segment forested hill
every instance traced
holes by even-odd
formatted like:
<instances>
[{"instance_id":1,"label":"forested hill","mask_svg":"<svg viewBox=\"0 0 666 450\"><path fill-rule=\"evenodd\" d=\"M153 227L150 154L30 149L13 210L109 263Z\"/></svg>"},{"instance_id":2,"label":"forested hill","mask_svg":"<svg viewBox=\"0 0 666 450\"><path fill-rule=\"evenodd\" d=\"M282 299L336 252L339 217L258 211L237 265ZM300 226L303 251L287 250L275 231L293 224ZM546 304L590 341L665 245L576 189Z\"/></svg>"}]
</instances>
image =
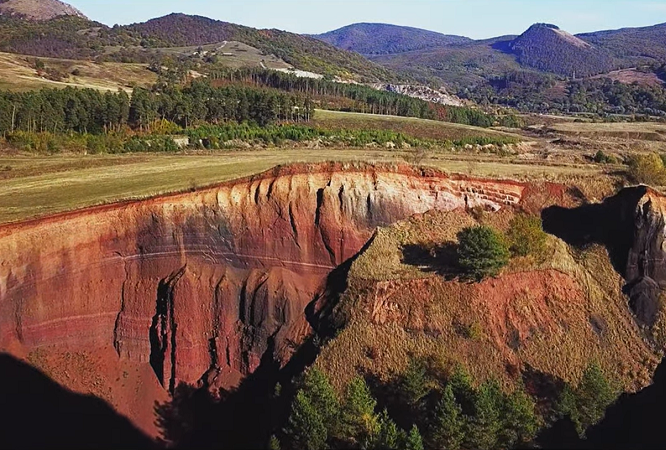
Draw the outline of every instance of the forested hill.
<instances>
[{"instance_id":1,"label":"forested hill","mask_svg":"<svg viewBox=\"0 0 666 450\"><path fill-rule=\"evenodd\" d=\"M356 54L342 50L313 38L278 30L260 30L215 20L199 16L192 16L181 14L172 14L143 23L120 27L115 31L137 38L152 47L165 47L198 45L233 40L242 42L279 57L300 69L319 73L341 75L357 74L366 79L388 79L394 77L389 71Z\"/></svg>"},{"instance_id":2,"label":"forested hill","mask_svg":"<svg viewBox=\"0 0 666 450\"><path fill-rule=\"evenodd\" d=\"M472 42L469 38L460 36L448 35L416 28L376 23L357 23L323 34L312 36L339 48L356 52L365 55L393 54L442 46Z\"/></svg>"},{"instance_id":3,"label":"forested hill","mask_svg":"<svg viewBox=\"0 0 666 450\"><path fill-rule=\"evenodd\" d=\"M581 34L576 36L589 43L605 49L618 58L623 59L626 63L636 65L649 63L655 60L666 62L666 23L648 27L636 28L624 28L624 29Z\"/></svg>"},{"instance_id":4,"label":"forested hill","mask_svg":"<svg viewBox=\"0 0 666 450\"><path fill-rule=\"evenodd\" d=\"M522 65L537 69L544 72L548 72L574 78L594 75L611 71L619 65L607 50L600 48L564 31L553 25L545 24L535 24L524 33L508 45L509 50L516 55L518 62Z\"/></svg>"},{"instance_id":5,"label":"forested hill","mask_svg":"<svg viewBox=\"0 0 666 450\"><path fill-rule=\"evenodd\" d=\"M11 16L0 16L0 51L48 57L79 59L108 59L120 54L125 62L136 61L145 62L146 55L154 54L159 48L193 46L220 43L224 41L238 41L283 59L298 69L360 81L396 81L396 76L388 70L371 62L358 54L341 50L311 37L275 30L260 30L197 16L172 14L143 23L109 28L102 24L75 16L59 17L46 21L33 21Z\"/></svg>"}]
</instances>

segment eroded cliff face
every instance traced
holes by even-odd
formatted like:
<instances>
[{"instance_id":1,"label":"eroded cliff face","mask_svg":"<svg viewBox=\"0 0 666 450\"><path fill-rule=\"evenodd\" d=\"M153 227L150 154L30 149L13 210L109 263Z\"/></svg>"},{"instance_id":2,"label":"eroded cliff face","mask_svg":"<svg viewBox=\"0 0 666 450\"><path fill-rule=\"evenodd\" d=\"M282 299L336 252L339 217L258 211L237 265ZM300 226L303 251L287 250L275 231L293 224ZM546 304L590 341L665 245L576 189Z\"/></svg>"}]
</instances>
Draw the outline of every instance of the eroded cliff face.
<instances>
[{"instance_id":1,"label":"eroded cliff face","mask_svg":"<svg viewBox=\"0 0 666 450\"><path fill-rule=\"evenodd\" d=\"M450 177L438 172L423 172L406 166L384 167L329 165L287 167L197 192L105 206L0 228L0 350L24 356L39 349L114 349L118 361L150 366L160 384L167 390L182 382L229 386L255 370L266 355L283 365L312 331L304 311L324 293L327 274L354 255L371 239L374 229L425 211L481 206L494 210L520 202L525 186L519 183Z\"/></svg>"}]
</instances>

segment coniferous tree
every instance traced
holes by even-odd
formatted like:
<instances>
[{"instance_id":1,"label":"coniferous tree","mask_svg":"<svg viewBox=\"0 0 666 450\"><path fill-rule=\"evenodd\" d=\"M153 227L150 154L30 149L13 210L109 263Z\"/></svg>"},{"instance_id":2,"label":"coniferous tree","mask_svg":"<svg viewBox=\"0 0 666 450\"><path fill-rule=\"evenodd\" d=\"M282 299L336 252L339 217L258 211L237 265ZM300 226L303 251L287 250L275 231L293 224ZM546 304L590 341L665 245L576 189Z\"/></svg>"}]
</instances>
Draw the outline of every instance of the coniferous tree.
<instances>
[{"instance_id":1,"label":"coniferous tree","mask_svg":"<svg viewBox=\"0 0 666 450\"><path fill-rule=\"evenodd\" d=\"M465 434L465 418L462 413L462 407L457 403L451 383L445 389L442 398L437 407L431 433L431 438L434 448L446 450L459 450L464 440Z\"/></svg>"},{"instance_id":2,"label":"coniferous tree","mask_svg":"<svg viewBox=\"0 0 666 450\"><path fill-rule=\"evenodd\" d=\"M474 398L474 411L473 416L468 423L468 429L466 434L467 441L466 446L480 450L490 450L496 447L498 439L498 434L501 428L500 416L500 412L498 408L498 402L497 389L494 383L488 382L480 386Z\"/></svg>"},{"instance_id":3,"label":"coniferous tree","mask_svg":"<svg viewBox=\"0 0 666 450\"><path fill-rule=\"evenodd\" d=\"M379 431L376 439L373 445L373 447L379 450L398 450L406 437L402 431L389 416L388 411L384 410L378 417Z\"/></svg>"},{"instance_id":4,"label":"coniferous tree","mask_svg":"<svg viewBox=\"0 0 666 450\"><path fill-rule=\"evenodd\" d=\"M363 448L367 448L379 432L379 423L377 415L375 413L376 401L373 397L367 384L362 377L356 376L348 385L344 403L341 412L341 424L340 435L342 439L348 439L351 446Z\"/></svg>"},{"instance_id":5,"label":"coniferous tree","mask_svg":"<svg viewBox=\"0 0 666 450\"><path fill-rule=\"evenodd\" d=\"M500 432L499 443L502 448L513 448L518 444L524 444L532 441L535 437L539 428L539 420L536 411L536 406L532 398L523 390L517 390L505 397L504 406L502 409L502 431Z\"/></svg>"},{"instance_id":6,"label":"coniferous tree","mask_svg":"<svg viewBox=\"0 0 666 450\"><path fill-rule=\"evenodd\" d=\"M297 394L292 405L292 409L285 432L291 441L294 448L310 450L323 450L326 446L326 442L328 437L326 427L322 418L304 391L300 390Z\"/></svg>"},{"instance_id":7,"label":"coniferous tree","mask_svg":"<svg viewBox=\"0 0 666 450\"><path fill-rule=\"evenodd\" d=\"M416 425L414 425L408 434L407 439L405 445L405 450L424 450L424 447L421 435Z\"/></svg>"}]
</instances>

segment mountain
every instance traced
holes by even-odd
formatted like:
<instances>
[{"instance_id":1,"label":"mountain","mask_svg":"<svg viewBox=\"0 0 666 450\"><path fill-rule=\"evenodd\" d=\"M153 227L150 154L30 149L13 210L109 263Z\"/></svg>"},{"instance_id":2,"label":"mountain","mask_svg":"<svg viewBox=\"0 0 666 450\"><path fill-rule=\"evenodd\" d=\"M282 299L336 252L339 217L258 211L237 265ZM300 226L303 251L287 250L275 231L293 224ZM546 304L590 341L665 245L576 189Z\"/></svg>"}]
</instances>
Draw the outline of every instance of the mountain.
<instances>
[{"instance_id":1,"label":"mountain","mask_svg":"<svg viewBox=\"0 0 666 450\"><path fill-rule=\"evenodd\" d=\"M0 15L9 16L16 16L34 20L38 20L42 21L51 19L62 16L74 16L87 19L85 15L77 9L72 6L57 0L0 0Z\"/></svg>"},{"instance_id":2,"label":"mountain","mask_svg":"<svg viewBox=\"0 0 666 450\"><path fill-rule=\"evenodd\" d=\"M372 55L369 59L394 71L402 71L422 82L462 89L469 86L487 84L497 77L502 77L516 72L541 74L567 78L583 78L608 73L615 70L644 66L659 66L666 63L666 24L640 28L630 28L573 35L551 24L535 24L519 36L506 36L480 41L445 45L389 55Z\"/></svg>"},{"instance_id":3,"label":"mountain","mask_svg":"<svg viewBox=\"0 0 666 450\"><path fill-rule=\"evenodd\" d=\"M357 23L332 31L323 34L312 36L342 49L356 52L365 55L392 54L443 46L471 42L471 39L464 37L444 34L416 28L376 23Z\"/></svg>"},{"instance_id":4,"label":"mountain","mask_svg":"<svg viewBox=\"0 0 666 450\"><path fill-rule=\"evenodd\" d=\"M569 77L583 77L608 72L617 68L618 64L609 51L598 47L580 38L563 31L554 25L546 24L535 24L524 33L510 43L507 50L514 54L521 65L533 68L543 72L548 72Z\"/></svg>"}]
</instances>

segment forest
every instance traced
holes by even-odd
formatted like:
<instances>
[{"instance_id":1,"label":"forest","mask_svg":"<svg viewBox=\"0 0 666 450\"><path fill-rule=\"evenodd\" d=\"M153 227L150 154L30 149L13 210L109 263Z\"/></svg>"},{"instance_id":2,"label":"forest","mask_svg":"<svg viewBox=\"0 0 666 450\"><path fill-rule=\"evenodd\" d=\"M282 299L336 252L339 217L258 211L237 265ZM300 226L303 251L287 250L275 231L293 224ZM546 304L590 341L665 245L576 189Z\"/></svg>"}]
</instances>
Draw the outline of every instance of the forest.
<instances>
[{"instance_id":1,"label":"forest","mask_svg":"<svg viewBox=\"0 0 666 450\"><path fill-rule=\"evenodd\" d=\"M221 393L222 403L205 391L184 385L178 386L172 400L158 406L156 410L164 444L172 448L212 448L211 443L224 443L230 448L252 448L326 450L344 449L403 450L445 449L450 450L473 449L481 450L544 447L549 448L562 442L581 444L586 432L603 418L607 407L615 401L618 391L596 363L590 363L577 384L564 383L538 386L532 381L509 389L493 378L485 381L476 380L462 364L442 365L434 360L411 359L406 369L388 381L357 375L340 389L334 387L326 372L315 366L308 369L292 384L265 384L259 378L251 384L255 389L261 384L262 411L252 410L249 386L231 394ZM551 396L543 396L539 389L552 389ZM541 385L553 382L541 379Z\"/></svg>"},{"instance_id":2,"label":"forest","mask_svg":"<svg viewBox=\"0 0 666 450\"><path fill-rule=\"evenodd\" d=\"M548 75L524 72L514 72L505 76L494 78L488 84L461 89L457 94L462 98L471 100L485 106L494 105L515 108L523 112L554 113L589 113L601 116L620 115L644 115L666 117L666 90L663 85L655 84L624 83L605 77L563 81ZM654 69L656 74L663 77L664 67ZM653 69L644 69L651 73Z\"/></svg>"}]
</instances>

